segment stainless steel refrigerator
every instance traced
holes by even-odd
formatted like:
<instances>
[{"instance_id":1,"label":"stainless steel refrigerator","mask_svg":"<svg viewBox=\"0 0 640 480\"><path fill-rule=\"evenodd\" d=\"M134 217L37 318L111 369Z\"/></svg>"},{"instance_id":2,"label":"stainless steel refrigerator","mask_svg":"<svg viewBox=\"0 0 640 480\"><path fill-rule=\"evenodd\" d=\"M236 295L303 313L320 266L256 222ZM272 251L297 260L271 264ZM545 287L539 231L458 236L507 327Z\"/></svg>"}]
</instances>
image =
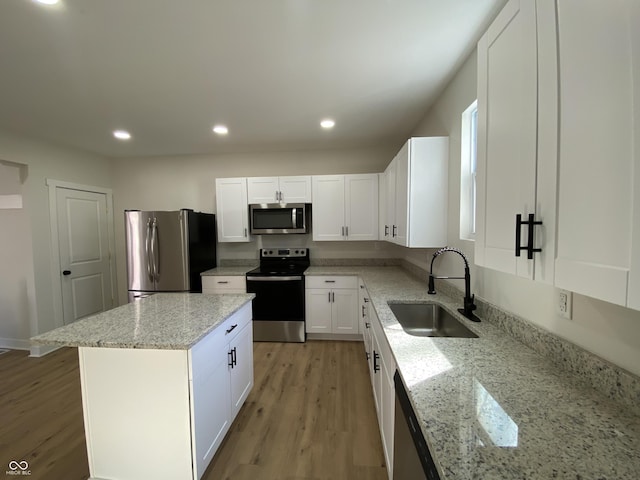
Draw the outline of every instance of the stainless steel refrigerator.
<instances>
[{"instance_id":1,"label":"stainless steel refrigerator","mask_svg":"<svg viewBox=\"0 0 640 480\"><path fill-rule=\"evenodd\" d=\"M158 292L202 292L200 272L216 267L216 244L215 215L197 212L186 209L176 211L149 211L125 210L125 232L126 240L129 301Z\"/></svg>"}]
</instances>

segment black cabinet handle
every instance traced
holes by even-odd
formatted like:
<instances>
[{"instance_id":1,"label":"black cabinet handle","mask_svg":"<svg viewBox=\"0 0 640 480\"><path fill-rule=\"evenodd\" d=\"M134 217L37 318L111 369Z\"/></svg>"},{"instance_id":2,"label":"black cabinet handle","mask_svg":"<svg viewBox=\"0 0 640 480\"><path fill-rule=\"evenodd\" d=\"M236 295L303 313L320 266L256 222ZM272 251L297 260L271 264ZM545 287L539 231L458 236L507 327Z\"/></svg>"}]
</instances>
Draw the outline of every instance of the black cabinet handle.
<instances>
[{"instance_id":1,"label":"black cabinet handle","mask_svg":"<svg viewBox=\"0 0 640 480\"><path fill-rule=\"evenodd\" d=\"M235 346L232 350L232 366L236 366L237 364L237 350Z\"/></svg>"},{"instance_id":2,"label":"black cabinet handle","mask_svg":"<svg viewBox=\"0 0 640 480\"><path fill-rule=\"evenodd\" d=\"M369 329L370 328L370 324L369 322L365 322L365 328Z\"/></svg>"},{"instance_id":3,"label":"black cabinet handle","mask_svg":"<svg viewBox=\"0 0 640 480\"><path fill-rule=\"evenodd\" d=\"M389 232L389 226L387 225L385 225L384 230L384 235L385 237L388 236Z\"/></svg>"},{"instance_id":4,"label":"black cabinet handle","mask_svg":"<svg viewBox=\"0 0 640 480\"><path fill-rule=\"evenodd\" d=\"M373 360L374 360L373 364L374 372L376 372L380 371L380 367L378 361L378 360L380 357L380 356L374 349L373 356Z\"/></svg>"},{"instance_id":5,"label":"black cabinet handle","mask_svg":"<svg viewBox=\"0 0 640 480\"><path fill-rule=\"evenodd\" d=\"M233 368L234 363L233 362L233 350L232 350L228 352L228 366L232 368Z\"/></svg>"},{"instance_id":6,"label":"black cabinet handle","mask_svg":"<svg viewBox=\"0 0 640 480\"><path fill-rule=\"evenodd\" d=\"M520 252L523 250L527 250L527 257L529 260L533 259L533 252L542 252L542 248L534 248L534 225L542 225L543 221L534 221L534 214L528 214L528 219L523 222L521 214L516 214L516 221L515 244L515 256L520 258ZM523 224L528 226L527 246L521 246L521 229Z\"/></svg>"},{"instance_id":7,"label":"black cabinet handle","mask_svg":"<svg viewBox=\"0 0 640 480\"><path fill-rule=\"evenodd\" d=\"M365 315L365 307L366 306L362 305L362 316L364 319Z\"/></svg>"},{"instance_id":8,"label":"black cabinet handle","mask_svg":"<svg viewBox=\"0 0 640 480\"><path fill-rule=\"evenodd\" d=\"M226 330L226 334L228 334L235 329L235 328L239 325L235 324L231 326L232 327Z\"/></svg>"},{"instance_id":9,"label":"black cabinet handle","mask_svg":"<svg viewBox=\"0 0 640 480\"><path fill-rule=\"evenodd\" d=\"M72 272L69 270L63 270L62 274L66 276L70 275Z\"/></svg>"},{"instance_id":10,"label":"black cabinet handle","mask_svg":"<svg viewBox=\"0 0 640 480\"><path fill-rule=\"evenodd\" d=\"M396 238L396 232L397 226L395 225L393 225L392 230L392 237Z\"/></svg>"}]
</instances>

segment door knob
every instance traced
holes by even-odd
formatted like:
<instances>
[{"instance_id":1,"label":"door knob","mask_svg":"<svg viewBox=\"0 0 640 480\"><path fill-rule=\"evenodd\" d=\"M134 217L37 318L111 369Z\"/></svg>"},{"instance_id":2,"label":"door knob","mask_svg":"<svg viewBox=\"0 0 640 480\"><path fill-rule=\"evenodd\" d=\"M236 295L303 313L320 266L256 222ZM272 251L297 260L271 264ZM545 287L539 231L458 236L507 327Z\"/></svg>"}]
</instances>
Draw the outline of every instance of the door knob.
<instances>
[{"instance_id":1,"label":"door knob","mask_svg":"<svg viewBox=\"0 0 640 480\"><path fill-rule=\"evenodd\" d=\"M66 276L71 274L72 272L69 270L63 270L62 274Z\"/></svg>"}]
</instances>

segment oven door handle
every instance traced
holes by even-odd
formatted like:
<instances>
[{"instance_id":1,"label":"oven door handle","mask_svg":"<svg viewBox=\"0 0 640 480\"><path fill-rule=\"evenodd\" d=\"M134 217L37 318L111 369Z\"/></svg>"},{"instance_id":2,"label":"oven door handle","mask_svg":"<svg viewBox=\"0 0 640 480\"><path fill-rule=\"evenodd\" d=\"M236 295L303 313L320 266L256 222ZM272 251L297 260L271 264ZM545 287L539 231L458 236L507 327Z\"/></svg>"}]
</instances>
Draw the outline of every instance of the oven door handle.
<instances>
[{"instance_id":1,"label":"oven door handle","mask_svg":"<svg viewBox=\"0 0 640 480\"><path fill-rule=\"evenodd\" d=\"M258 276L247 276L246 279L248 281L266 281L270 282L285 281L293 281L302 280L302 276L270 276L266 277Z\"/></svg>"}]
</instances>

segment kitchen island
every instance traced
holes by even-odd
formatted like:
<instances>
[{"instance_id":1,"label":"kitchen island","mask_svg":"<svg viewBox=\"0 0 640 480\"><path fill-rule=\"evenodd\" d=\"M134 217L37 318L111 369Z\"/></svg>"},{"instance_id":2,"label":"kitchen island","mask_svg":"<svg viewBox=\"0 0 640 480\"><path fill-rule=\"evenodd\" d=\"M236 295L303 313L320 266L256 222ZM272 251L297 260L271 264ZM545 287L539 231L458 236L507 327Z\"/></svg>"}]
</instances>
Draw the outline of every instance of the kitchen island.
<instances>
[{"instance_id":1,"label":"kitchen island","mask_svg":"<svg viewBox=\"0 0 640 480\"><path fill-rule=\"evenodd\" d=\"M614 376L616 369L600 359L574 355L579 349L563 343L564 362L580 365L581 375L564 369L519 341L496 325L501 324L513 335L526 338L529 345L542 342L562 342L534 327L517 334L519 320L482 305L478 312L481 323L470 322L455 311L463 302L443 294L428 295L426 279L420 280L400 267L346 266L311 266L305 275L356 275L363 281L405 387L441 480L579 479L584 480L637 480L640 476L640 420L637 403L633 406L638 379L627 373ZM387 303L410 303L438 303L454 314L464 325L477 334L479 338L451 338L419 337L406 334ZM631 405L616 401L591 387L586 379L591 369L606 382L611 397L631 398ZM445 290L445 284L436 283L436 291Z\"/></svg>"},{"instance_id":2,"label":"kitchen island","mask_svg":"<svg viewBox=\"0 0 640 480\"><path fill-rule=\"evenodd\" d=\"M78 347L84 419L89 467L92 479L200 479L253 386L253 355L251 313L252 294L214 295L174 293L154 295L32 338L34 344Z\"/></svg>"}]
</instances>

